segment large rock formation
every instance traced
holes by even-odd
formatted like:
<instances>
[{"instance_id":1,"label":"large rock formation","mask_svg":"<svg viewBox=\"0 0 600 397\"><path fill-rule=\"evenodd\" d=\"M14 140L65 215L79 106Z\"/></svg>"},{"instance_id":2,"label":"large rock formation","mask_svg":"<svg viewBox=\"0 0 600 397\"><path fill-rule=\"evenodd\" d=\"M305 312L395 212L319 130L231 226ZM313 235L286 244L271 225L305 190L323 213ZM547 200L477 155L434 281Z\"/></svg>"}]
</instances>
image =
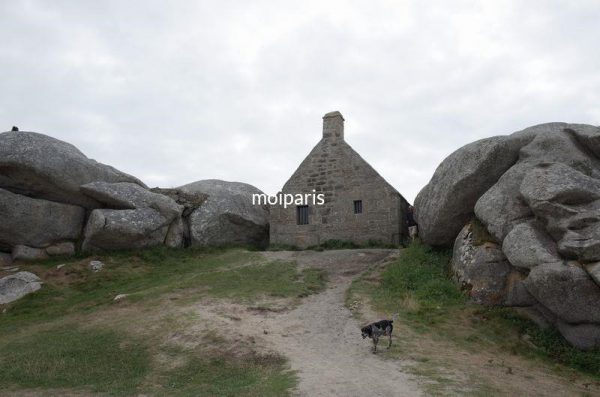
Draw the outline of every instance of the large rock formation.
<instances>
[{"instance_id":1,"label":"large rock formation","mask_svg":"<svg viewBox=\"0 0 600 397\"><path fill-rule=\"evenodd\" d=\"M165 245L172 247L187 247L191 246L190 226L190 217L194 211L202 206L209 195L199 192L186 191L176 188L163 189L165 188L155 188L151 191L165 195L173 199L177 203L183 207L181 218L172 224L167 234L165 241Z\"/></svg>"},{"instance_id":2,"label":"large rock formation","mask_svg":"<svg viewBox=\"0 0 600 397\"><path fill-rule=\"evenodd\" d=\"M170 225L174 222L179 222L183 208L170 198L164 195L152 192L136 184L124 182L119 183L94 182L81 186L81 191L99 202L111 207L113 209L96 209L92 211L84 232L83 251L111 250L119 249L144 248L164 244Z\"/></svg>"},{"instance_id":3,"label":"large rock formation","mask_svg":"<svg viewBox=\"0 0 600 397\"><path fill-rule=\"evenodd\" d=\"M0 249L8 250L17 245L23 245L40 248L46 247L58 242L76 240L80 237L84 224L85 210L81 207L44 200L31 198L0 189Z\"/></svg>"},{"instance_id":4,"label":"large rock formation","mask_svg":"<svg viewBox=\"0 0 600 397\"><path fill-rule=\"evenodd\" d=\"M82 192L108 207L117 210L123 209L152 208L171 221L176 217L181 215L183 207L179 205L172 199L164 195L153 192L138 185L126 182L122 183L93 182L79 187Z\"/></svg>"},{"instance_id":5,"label":"large rock formation","mask_svg":"<svg viewBox=\"0 0 600 397\"><path fill-rule=\"evenodd\" d=\"M196 182L178 189L149 189L138 179L88 158L72 145L38 133L13 131L0 134L0 266L7 267L18 261L43 260L55 255L73 255L78 248L85 252L126 249L139 249L162 245L175 248L193 245L249 245L263 246L268 243L268 207L252 205L252 194L263 192L247 184L210 180ZM39 289L42 283L33 273L20 272L0 279L0 305L11 302Z\"/></svg>"},{"instance_id":6,"label":"large rock formation","mask_svg":"<svg viewBox=\"0 0 600 397\"><path fill-rule=\"evenodd\" d=\"M229 182L211 179L199 181L180 187L180 190L189 194L205 194L207 198L203 205L193 211L189 217L189 225L191 246L226 245L244 245L267 246L269 236L269 214L268 207L263 205L253 205L252 200L252 194L263 194L260 190L248 184L236 182Z\"/></svg>"},{"instance_id":7,"label":"large rock formation","mask_svg":"<svg viewBox=\"0 0 600 397\"><path fill-rule=\"evenodd\" d=\"M145 186L141 181L112 167L97 162L88 158L73 145L39 133L21 131L17 132L7 132L0 134L0 188L27 196L82 206L88 208L97 208L101 207L97 201L80 191L80 186L94 181L117 182L130 182Z\"/></svg>"},{"instance_id":8,"label":"large rock formation","mask_svg":"<svg viewBox=\"0 0 600 397\"><path fill-rule=\"evenodd\" d=\"M546 323L555 325L567 340L579 348L586 349L600 346L600 313L597 308L600 297L600 157L600 128L590 125L551 123L532 127L505 137L497 137L476 142L456 151L438 167L431 181L420 193L415 203L422 239L428 244L442 246L454 245L453 269L455 277L476 301L483 304L521 307L537 321L541 315Z\"/></svg>"},{"instance_id":9,"label":"large rock formation","mask_svg":"<svg viewBox=\"0 0 600 397\"><path fill-rule=\"evenodd\" d=\"M84 234L85 238L82 245L82 251L87 252L107 250L137 249L150 247L163 244L167 234L170 222L158 212L150 208L140 208L132 210L121 210L99 209L92 212L86 226Z\"/></svg>"},{"instance_id":10,"label":"large rock formation","mask_svg":"<svg viewBox=\"0 0 600 397\"><path fill-rule=\"evenodd\" d=\"M69 255L75 253L76 247L81 240L87 216L90 210L110 206L90 193L83 192L82 185L93 183L127 183L137 187L141 190L147 190L144 184L136 178L108 166L89 159L72 145L45 135L32 132L13 131L0 134L0 225L0 251L11 252L14 260L34 260L46 258L50 255Z\"/></svg>"},{"instance_id":11,"label":"large rock formation","mask_svg":"<svg viewBox=\"0 0 600 397\"><path fill-rule=\"evenodd\" d=\"M50 255L69 255L75 253L77 245L83 241L82 247L87 250L102 249L127 249L145 247L164 243L171 224L180 223L182 207L166 196L150 192L141 181L114 168L89 159L71 144L38 133L13 131L0 134L0 238L0 251L10 252L14 260L34 260L46 258ZM184 238L177 235L177 228L173 228L168 240L171 245Z\"/></svg>"},{"instance_id":12,"label":"large rock formation","mask_svg":"<svg viewBox=\"0 0 600 397\"><path fill-rule=\"evenodd\" d=\"M181 247L193 245L249 245L264 246L268 241L268 207L252 205L252 193L263 193L248 184L209 180L196 182L177 189L149 189L138 179L113 168L89 159L71 144L38 133L13 131L0 134L0 243L0 257L3 262L14 260L40 260L55 255L71 255L78 249L89 251L144 248L163 244L169 247Z\"/></svg>"},{"instance_id":13,"label":"large rock formation","mask_svg":"<svg viewBox=\"0 0 600 397\"><path fill-rule=\"evenodd\" d=\"M516 142L505 137L500 136L481 140L467 145L453 153L442 162L435 172L430 183L420 192L415 200L415 206L418 210L417 217L421 237L425 243L432 245L451 245L459 232L472 216L473 207L480 196L493 186L501 175L514 164L518 157L519 148Z\"/></svg>"},{"instance_id":14,"label":"large rock formation","mask_svg":"<svg viewBox=\"0 0 600 397\"><path fill-rule=\"evenodd\" d=\"M472 300L478 303L490 305L502 304L504 302L507 277L510 271L510 265L497 244L488 242L481 244L474 244L473 225L467 224L456 239L453 253L452 268L455 280L460 283L462 287L469 290Z\"/></svg>"}]
</instances>

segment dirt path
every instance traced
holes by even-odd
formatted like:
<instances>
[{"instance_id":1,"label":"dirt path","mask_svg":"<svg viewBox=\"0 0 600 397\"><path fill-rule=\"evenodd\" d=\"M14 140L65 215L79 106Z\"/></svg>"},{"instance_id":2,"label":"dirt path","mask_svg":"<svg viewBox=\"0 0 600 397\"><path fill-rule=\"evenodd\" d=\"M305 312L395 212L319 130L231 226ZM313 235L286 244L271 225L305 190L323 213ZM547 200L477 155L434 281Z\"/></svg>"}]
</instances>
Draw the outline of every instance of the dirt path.
<instances>
[{"instance_id":1,"label":"dirt path","mask_svg":"<svg viewBox=\"0 0 600 397\"><path fill-rule=\"evenodd\" d=\"M297 394L303 396L408 396L421 395L416 384L403 369L406 363L395 360L387 360L370 352L371 342L361 339L359 322L345 306L345 293L353 278L373 264L383 260L398 251L392 250L339 250L320 252L303 251L299 252L264 252L265 257L270 260L296 261L300 267L318 267L326 270L329 278L328 287L324 292L304 298L301 304L292 310L280 312L268 311L252 311L242 306L216 302L206 303L197 312L204 318L210 318L211 322L228 326L251 340L257 348L276 351L289 359L292 369L298 371L299 381Z\"/></svg>"},{"instance_id":2,"label":"dirt path","mask_svg":"<svg viewBox=\"0 0 600 397\"><path fill-rule=\"evenodd\" d=\"M344 307L344 293L350 284L350 280L344 280L321 294L309 297L304 304L276 319L265 319L264 326L272 336L271 340L279 351L289 358L293 369L298 370L300 379L299 390L301 395L314 396L399 396L410 396L419 394L414 384L409 381L409 376L403 372L402 364L398 361L384 360L370 352L370 341L365 341L360 337L360 323L350 315L350 311Z\"/></svg>"}]
</instances>

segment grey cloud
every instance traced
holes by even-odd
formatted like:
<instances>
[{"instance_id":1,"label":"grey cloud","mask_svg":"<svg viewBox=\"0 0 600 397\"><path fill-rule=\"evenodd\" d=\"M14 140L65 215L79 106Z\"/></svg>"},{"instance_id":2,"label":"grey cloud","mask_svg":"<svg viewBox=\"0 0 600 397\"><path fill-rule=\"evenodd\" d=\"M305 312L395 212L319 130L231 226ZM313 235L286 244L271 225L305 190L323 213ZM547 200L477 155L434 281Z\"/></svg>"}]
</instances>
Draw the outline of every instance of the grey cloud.
<instances>
[{"instance_id":1,"label":"grey cloud","mask_svg":"<svg viewBox=\"0 0 600 397\"><path fill-rule=\"evenodd\" d=\"M218 178L248 182L270 193L276 192L320 138L322 114L339 109L346 118L347 141L411 202L441 160L455 149L478 138L511 132L542 121L566 121L600 124L600 54L597 50L599 4L591 2L487 2L479 4L456 2L269 2L161 2L79 1L75 2L14 1L1 3L3 51L0 61L0 130L15 125L70 141L89 156L142 178L149 185L176 186L200 179Z\"/></svg>"}]
</instances>

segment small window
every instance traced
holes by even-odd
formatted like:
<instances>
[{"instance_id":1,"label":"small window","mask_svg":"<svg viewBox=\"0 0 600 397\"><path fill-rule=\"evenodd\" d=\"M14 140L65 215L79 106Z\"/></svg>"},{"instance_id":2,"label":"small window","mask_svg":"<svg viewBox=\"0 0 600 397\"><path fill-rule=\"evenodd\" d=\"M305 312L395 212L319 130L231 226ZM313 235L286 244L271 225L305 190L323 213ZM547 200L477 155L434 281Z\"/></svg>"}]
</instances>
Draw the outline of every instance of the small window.
<instances>
[{"instance_id":1,"label":"small window","mask_svg":"<svg viewBox=\"0 0 600 397\"><path fill-rule=\"evenodd\" d=\"M302 206L297 206L297 224L300 225L305 225L309 224L309 214L308 207L309 206L306 205Z\"/></svg>"},{"instance_id":2,"label":"small window","mask_svg":"<svg viewBox=\"0 0 600 397\"><path fill-rule=\"evenodd\" d=\"M359 214L362 213L362 200L355 200L354 203L354 212L355 214Z\"/></svg>"}]
</instances>

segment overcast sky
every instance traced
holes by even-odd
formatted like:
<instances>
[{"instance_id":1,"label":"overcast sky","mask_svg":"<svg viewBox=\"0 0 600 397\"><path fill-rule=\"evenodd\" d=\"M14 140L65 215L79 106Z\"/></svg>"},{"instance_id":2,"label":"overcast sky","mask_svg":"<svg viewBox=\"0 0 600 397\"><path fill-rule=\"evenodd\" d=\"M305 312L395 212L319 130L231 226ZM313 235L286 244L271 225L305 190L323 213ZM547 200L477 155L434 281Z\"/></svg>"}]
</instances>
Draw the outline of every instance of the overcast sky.
<instances>
[{"instance_id":1,"label":"overcast sky","mask_svg":"<svg viewBox=\"0 0 600 397\"><path fill-rule=\"evenodd\" d=\"M346 119L346 140L411 202L444 157L461 146L479 138L508 133L542 122L559 121L600 124L600 1L413 1L356 2L318 1L32 1L0 0L0 132L16 125L25 130L40 132L74 144L87 155L138 177L151 186L172 187L207 178L246 182L274 195L321 137L322 114L339 109Z\"/></svg>"}]
</instances>

